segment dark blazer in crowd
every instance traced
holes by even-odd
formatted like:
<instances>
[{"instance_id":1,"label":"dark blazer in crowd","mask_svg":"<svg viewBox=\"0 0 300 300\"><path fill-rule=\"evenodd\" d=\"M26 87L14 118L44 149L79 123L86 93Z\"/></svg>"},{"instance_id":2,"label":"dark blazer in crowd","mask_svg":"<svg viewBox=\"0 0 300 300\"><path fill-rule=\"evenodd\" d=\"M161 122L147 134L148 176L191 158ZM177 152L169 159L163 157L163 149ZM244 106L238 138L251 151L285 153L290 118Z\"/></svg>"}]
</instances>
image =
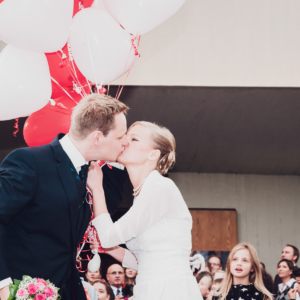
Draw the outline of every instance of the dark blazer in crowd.
<instances>
[{"instance_id":1,"label":"dark blazer in crowd","mask_svg":"<svg viewBox=\"0 0 300 300\"><path fill-rule=\"evenodd\" d=\"M274 279L274 289L273 294L277 295L279 290L278 287L279 284L282 283L282 279L277 275L279 274L277 274ZM300 267L299 269L295 264L294 269L294 273L295 271L299 272L300 271ZM293 275L292 276L293 278Z\"/></svg>"},{"instance_id":2,"label":"dark blazer in crowd","mask_svg":"<svg viewBox=\"0 0 300 300\"><path fill-rule=\"evenodd\" d=\"M18 149L6 157L0 167L0 224L4 225L2 234L0 238L0 281L9 277L13 279L21 279L23 275L48 279L61 289L60 293L64 300L76 299L77 300L87 299L76 267L76 255L77 247L85 232L91 217L91 210L85 200L86 186L71 169L75 169L69 158L59 143L59 139L63 137L61 133L52 143L38 147ZM110 170L106 165L103 169L104 178L103 183L109 213L114 214L121 200L126 175L125 171L114 168Z\"/></svg>"}]
</instances>

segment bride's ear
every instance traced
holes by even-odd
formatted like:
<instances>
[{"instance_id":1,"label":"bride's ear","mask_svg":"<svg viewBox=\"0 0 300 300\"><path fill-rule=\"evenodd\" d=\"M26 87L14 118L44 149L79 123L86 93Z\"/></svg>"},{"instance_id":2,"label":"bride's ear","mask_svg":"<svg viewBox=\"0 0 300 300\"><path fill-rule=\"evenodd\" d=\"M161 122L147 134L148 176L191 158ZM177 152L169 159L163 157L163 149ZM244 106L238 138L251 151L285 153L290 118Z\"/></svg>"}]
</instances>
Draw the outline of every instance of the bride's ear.
<instances>
[{"instance_id":1,"label":"bride's ear","mask_svg":"<svg viewBox=\"0 0 300 300\"><path fill-rule=\"evenodd\" d=\"M153 149L150 153L148 157L148 159L152 161L153 160L158 160L161 154L161 151L157 149Z\"/></svg>"}]
</instances>

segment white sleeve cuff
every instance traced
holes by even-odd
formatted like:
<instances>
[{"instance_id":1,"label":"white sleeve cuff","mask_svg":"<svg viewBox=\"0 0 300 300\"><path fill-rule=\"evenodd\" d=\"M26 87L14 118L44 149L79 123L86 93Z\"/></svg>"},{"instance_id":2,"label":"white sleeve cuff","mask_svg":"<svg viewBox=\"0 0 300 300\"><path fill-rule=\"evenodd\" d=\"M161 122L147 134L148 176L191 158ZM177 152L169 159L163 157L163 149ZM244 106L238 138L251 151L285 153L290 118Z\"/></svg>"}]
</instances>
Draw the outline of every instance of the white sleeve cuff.
<instances>
[{"instance_id":1,"label":"white sleeve cuff","mask_svg":"<svg viewBox=\"0 0 300 300\"><path fill-rule=\"evenodd\" d=\"M132 252L126 249L125 248L125 253L124 258L122 263L123 267L129 268L134 270L138 271L138 266L136 258Z\"/></svg>"},{"instance_id":2,"label":"white sleeve cuff","mask_svg":"<svg viewBox=\"0 0 300 300\"><path fill-rule=\"evenodd\" d=\"M11 278L7 278L5 279L0 281L0 289L4 288L5 286L9 286L9 284L13 284L13 282Z\"/></svg>"},{"instance_id":3,"label":"white sleeve cuff","mask_svg":"<svg viewBox=\"0 0 300 300\"><path fill-rule=\"evenodd\" d=\"M101 239L105 234L109 227L113 226L113 223L109 213L104 213L97 216L92 222L92 224L96 229L101 243Z\"/></svg>"}]
</instances>

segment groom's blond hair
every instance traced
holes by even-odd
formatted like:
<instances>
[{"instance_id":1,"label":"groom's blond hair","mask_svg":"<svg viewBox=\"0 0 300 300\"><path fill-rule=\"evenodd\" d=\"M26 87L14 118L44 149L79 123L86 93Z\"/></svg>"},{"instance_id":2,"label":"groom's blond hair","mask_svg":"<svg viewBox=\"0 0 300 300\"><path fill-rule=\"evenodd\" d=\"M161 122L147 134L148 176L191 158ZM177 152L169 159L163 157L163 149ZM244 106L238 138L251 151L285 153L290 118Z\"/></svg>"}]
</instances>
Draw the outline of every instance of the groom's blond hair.
<instances>
[{"instance_id":1,"label":"groom's blond hair","mask_svg":"<svg viewBox=\"0 0 300 300\"><path fill-rule=\"evenodd\" d=\"M80 140L85 139L91 132L96 131L101 131L106 137L110 130L114 129L115 123L115 115L121 113L125 114L128 108L125 104L118 100L109 96L100 94L93 94L86 97L79 102L79 104L75 107L71 117L71 121L70 134L76 138Z\"/></svg>"}]
</instances>

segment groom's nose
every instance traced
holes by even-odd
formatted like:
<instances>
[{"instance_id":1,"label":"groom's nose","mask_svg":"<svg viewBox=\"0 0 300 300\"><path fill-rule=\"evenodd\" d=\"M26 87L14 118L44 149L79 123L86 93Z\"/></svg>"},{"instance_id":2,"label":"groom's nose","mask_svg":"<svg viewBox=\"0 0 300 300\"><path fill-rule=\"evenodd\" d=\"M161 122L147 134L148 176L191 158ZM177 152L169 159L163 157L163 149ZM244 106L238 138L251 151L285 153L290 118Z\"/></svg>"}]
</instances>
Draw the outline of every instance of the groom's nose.
<instances>
[{"instance_id":1,"label":"groom's nose","mask_svg":"<svg viewBox=\"0 0 300 300\"><path fill-rule=\"evenodd\" d=\"M122 138L122 146L127 146L128 144L128 142L127 135L123 135L125 136Z\"/></svg>"}]
</instances>

